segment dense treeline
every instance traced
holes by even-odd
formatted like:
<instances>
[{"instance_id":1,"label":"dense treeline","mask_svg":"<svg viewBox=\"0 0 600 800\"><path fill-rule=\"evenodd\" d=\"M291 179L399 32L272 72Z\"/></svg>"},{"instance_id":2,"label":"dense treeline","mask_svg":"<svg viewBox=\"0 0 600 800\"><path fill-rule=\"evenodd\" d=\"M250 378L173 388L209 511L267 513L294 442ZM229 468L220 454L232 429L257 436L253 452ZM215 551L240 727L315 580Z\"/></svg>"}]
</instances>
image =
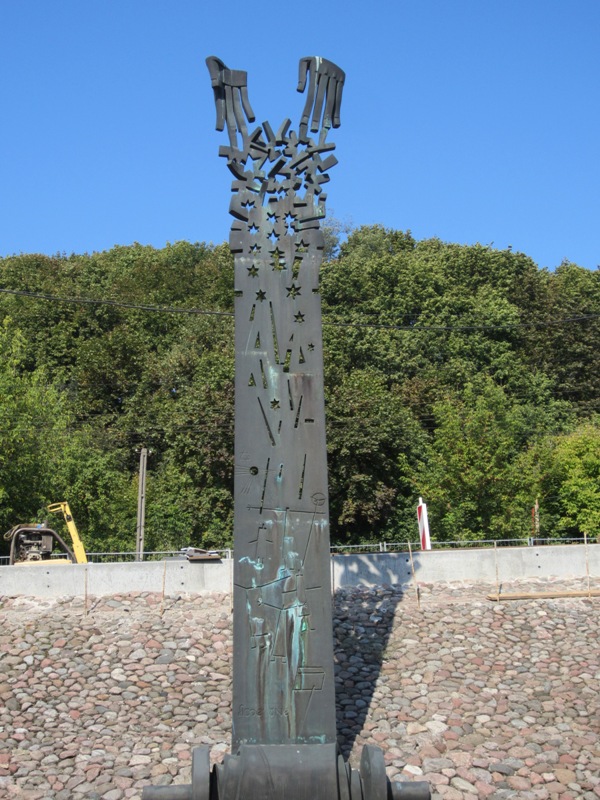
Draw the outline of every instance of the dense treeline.
<instances>
[{"instance_id":1,"label":"dense treeline","mask_svg":"<svg viewBox=\"0 0 600 800\"><path fill-rule=\"evenodd\" d=\"M415 508L419 494L427 500L433 537L440 540L524 537L531 533L531 507L539 497L541 536L600 535L600 274L565 262L553 273L540 269L523 254L483 247L446 244L438 240L415 241L409 233L375 227L357 229L322 268L322 284L332 536L336 542L416 539ZM43 519L47 502L69 499L88 550L132 550L135 540L139 447L149 447L146 520L146 549L229 546L232 538L233 378L233 263L227 248L181 242L160 250L138 245L88 255L56 256L24 255L0 260L0 299L0 531L20 522Z\"/></svg>"}]
</instances>

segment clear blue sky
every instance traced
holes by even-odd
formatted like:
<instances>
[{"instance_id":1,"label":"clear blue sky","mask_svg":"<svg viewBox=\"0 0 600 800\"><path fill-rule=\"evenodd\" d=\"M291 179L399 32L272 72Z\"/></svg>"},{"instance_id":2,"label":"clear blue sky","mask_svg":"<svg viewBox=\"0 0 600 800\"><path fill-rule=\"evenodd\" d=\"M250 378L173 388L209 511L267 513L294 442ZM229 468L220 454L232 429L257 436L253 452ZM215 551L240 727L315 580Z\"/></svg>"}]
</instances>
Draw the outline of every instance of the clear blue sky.
<instances>
[{"instance_id":1,"label":"clear blue sky","mask_svg":"<svg viewBox=\"0 0 600 800\"><path fill-rule=\"evenodd\" d=\"M565 258L593 270L600 261L600 0L329 0L299 3L254 3L238 0L0 0L0 109L0 255L21 252L90 252L136 241L161 247L177 240L221 242L227 238L230 175L217 150L227 137L214 131L214 105L204 58L212 54L249 74L249 94L259 122L267 118L274 127L287 115L297 122L304 100L295 90L299 57L318 54L336 62L347 74L340 129L335 134L339 164L331 173L327 207L341 220L356 225L376 223L458 243L479 243L522 251L551 270Z\"/></svg>"}]
</instances>

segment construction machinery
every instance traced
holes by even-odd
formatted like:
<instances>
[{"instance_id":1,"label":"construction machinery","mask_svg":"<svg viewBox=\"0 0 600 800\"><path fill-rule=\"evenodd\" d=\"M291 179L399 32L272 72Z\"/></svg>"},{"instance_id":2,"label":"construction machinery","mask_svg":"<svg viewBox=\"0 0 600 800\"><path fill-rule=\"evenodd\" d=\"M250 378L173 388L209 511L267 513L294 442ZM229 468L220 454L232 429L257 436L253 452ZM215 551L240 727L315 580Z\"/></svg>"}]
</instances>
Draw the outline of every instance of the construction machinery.
<instances>
[{"instance_id":1,"label":"construction machinery","mask_svg":"<svg viewBox=\"0 0 600 800\"><path fill-rule=\"evenodd\" d=\"M17 525L4 534L4 539L10 542L9 565L62 564L69 564L74 563L83 564L87 563L87 556L68 503L64 502L50 504L47 508L52 513L61 513L67 526L72 544L71 548L57 532L47 526L46 522Z\"/></svg>"}]
</instances>

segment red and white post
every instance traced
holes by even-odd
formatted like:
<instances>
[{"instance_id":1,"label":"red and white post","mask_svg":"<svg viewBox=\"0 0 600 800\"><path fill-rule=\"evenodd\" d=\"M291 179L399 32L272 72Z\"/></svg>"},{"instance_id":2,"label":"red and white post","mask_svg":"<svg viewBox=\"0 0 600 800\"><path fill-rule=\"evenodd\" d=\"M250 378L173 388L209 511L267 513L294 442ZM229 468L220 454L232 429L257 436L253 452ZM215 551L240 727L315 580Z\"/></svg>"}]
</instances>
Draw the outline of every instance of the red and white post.
<instances>
[{"instance_id":1,"label":"red and white post","mask_svg":"<svg viewBox=\"0 0 600 800\"><path fill-rule=\"evenodd\" d=\"M428 522L427 507L420 496L419 498L419 503L417 508L417 512L420 540L422 550L431 550L431 544L429 526Z\"/></svg>"}]
</instances>

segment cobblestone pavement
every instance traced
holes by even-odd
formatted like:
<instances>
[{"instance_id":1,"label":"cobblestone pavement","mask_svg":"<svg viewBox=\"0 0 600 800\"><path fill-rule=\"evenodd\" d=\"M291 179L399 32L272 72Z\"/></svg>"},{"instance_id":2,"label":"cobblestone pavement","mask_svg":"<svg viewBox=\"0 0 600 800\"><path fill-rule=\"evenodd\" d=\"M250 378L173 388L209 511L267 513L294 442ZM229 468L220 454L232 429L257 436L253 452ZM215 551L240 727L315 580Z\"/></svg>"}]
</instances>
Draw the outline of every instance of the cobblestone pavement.
<instances>
[{"instance_id":1,"label":"cobblestone pavement","mask_svg":"<svg viewBox=\"0 0 600 800\"><path fill-rule=\"evenodd\" d=\"M600 798L600 598L528 600L493 603L486 596L493 586L457 584L422 586L419 609L413 589L403 594L395 588L338 590L334 625L336 647L340 746L356 767L363 743L375 743L384 749L390 778L430 780L436 800ZM31 800L116 800L141 796L142 786L188 782L190 778L191 748L198 744L210 744L213 760L229 750L231 723L231 616L228 596L211 595L178 598L139 594L100 599L65 598L59 602L22 598L0 600L0 798ZM588 588L586 583L530 582L503 586L503 591Z\"/></svg>"}]
</instances>

